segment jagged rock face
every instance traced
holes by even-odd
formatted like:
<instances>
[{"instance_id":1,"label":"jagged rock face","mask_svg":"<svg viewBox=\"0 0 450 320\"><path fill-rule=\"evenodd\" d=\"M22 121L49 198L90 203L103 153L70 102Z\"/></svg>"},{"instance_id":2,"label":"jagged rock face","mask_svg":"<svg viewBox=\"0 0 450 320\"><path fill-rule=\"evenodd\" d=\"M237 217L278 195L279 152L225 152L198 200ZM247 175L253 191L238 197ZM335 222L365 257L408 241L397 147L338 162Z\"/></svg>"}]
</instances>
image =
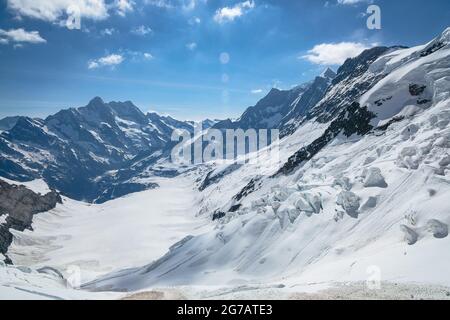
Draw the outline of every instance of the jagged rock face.
<instances>
[{"instance_id":1,"label":"jagged rock face","mask_svg":"<svg viewBox=\"0 0 450 320\"><path fill-rule=\"evenodd\" d=\"M295 88L291 90L281 90L274 88L262 99L254 106L248 108L238 120L234 122L230 120L222 121L214 125L214 128L219 129L241 129L245 130L250 129L273 129L278 128L283 118L290 110L291 104L309 88L309 83Z\"/></svg>"},{"instance_id":2,"label":"jagged rock face","mask_svg":"<svg viewBox=\"0 0 450 320\"><path fill-rule=\"evenodd\" d=\"M349 137L354 134L364 135L374 128L370 123L371 119L376 115L368 111L366 107L360 107L359 103L355 102L345 109L341 111L340 115L333 121L323 135L306 147L302 148L289 158L287 162L280 169L277 174L290 174L299 168L302 164L310 160L329 143L341 133L347 137Z\"/></svg>"},{"instance_id":3,"label":"jagged rock face","mask_svg":"<svg viewBox=\"0 0 450 320\"><path fill-rule=\"evenodd\" d=\"M311 85L292 106L291 111L284 117L280 126L281 132L281 136L285 136L294 132L303 119L310 110L313 107L322 99L327 91L336 75L331 69L327 69L322 76L316 77Z\"/></svg>"},{"instance_id":4,"label":"jagged rock face","mask_svg":"<svg viewBox=\"0 0 450 320\"><path fill-rule=\"evenodd\" d=\"M391 48L384 47L376 47L371 49L366 50L357 57L346 60L344 64L337 70L337 76L333 79L332 84L328 89L323 99L313 106L307 115L307 119L317 118L319 122L327 122L335 118L342 108L356 101L386 75L383 73L376 73L368 72L370 65Z\"/></svg>"},{"instance_id":5,"label":"jagged rock face","mask_svg":"<svg viewBox=\"0 0 450 320\"><path fill-rule=\"evenodd\" d=\"M317 77L312 81L306 83L289 90L281 90L274 88L262 99L254 107L249 107L237 121L225 120L214 125L214 128L221 129L280 129L284 132L291 132L300 118L304 116L310 108L320 101L329 86L336 75L331 69L327 69L322 75Z\"/></svg>"},{"instance_id":6,"label":"jagged rock face","mask_svg":"<svg viewBox=\"0 0 450 320\"><path fill-rule=\"evenodd\" d=\"M0 253L5 254L12 241L12 235L9 230L11 228L20 231L31 228L33 216L38 213L47 211L53 209L58 203L62 203L62 200L58 192L52 191L45 195L38 194L30 190L23 186L12 185L0 180L0 217L3 217L4 222L0 224Z\"/></svg>"},{"instance_id":7,"label":"jagged rock face","mask_svg":"<svg viewBox=\"0 0 450 320\"><path fill-rule=\"evenodd\" d=\"M171 136L174 129L194 130L191 124L155 114L144 114L130 102L114 102L106 103L98 97L90 101L87 106L76 109L63 110L45 119L33 119L25 117L18 117L12 121L4 121L12 127L0 134L0 175L16 181L27 181L42 177L53 188L74 199L92 201L96 199L109 200L108 195L121 195L150 187L152 185L131 186L128 179L132 178L128 173L135 157L142 164L144 158L149 157L150 164L156 161L152 155L155 151L168 150L172 147ZM113 177L104 173L113 170L120 170L125 167L125 171ZM121 192L111 192L112 183ZM137 174L139 170L135 167L132 171ZM168 156L163 151L160 156Z\"/></svg>"}]
</instances>

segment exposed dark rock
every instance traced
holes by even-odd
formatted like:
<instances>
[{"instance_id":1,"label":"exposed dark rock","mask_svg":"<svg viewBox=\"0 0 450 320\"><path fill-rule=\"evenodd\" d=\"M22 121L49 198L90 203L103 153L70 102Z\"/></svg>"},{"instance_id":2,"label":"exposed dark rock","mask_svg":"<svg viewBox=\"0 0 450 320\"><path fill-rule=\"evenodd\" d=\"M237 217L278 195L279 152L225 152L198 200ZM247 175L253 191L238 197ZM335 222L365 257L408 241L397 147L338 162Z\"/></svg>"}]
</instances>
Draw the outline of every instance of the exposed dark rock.
<instances>
[{"instance_id":1,"label":"exposed dark rock","mask_svg":"<svg viewBox=\"0 0 450 320\"><path fill-rule=\"evenodd\" d=\"M234 200L239 201L248 195L253 192L259 187L258 182L260 183L261 177L255 177L237 194L233 197Z\"/></svg>"},{"instance_id":2,"label":"exposed dark rock","mask_svg":"<svg viewBox=\"0 0 450 320\"><path fill-rule=\"evenodd\" d=\"M226 213L225 213L221 211L217 211L213 213L212 219L213 221L218 220L224 217L225 217Z\"/></svg>"},{"instance_id":3,"label":"exposed dark rock","mask_svg":"<svg viewBox=\"0 0 450 320\"><path fill-rule=\"evenodd\" d=\"M439 41L437 41L430 46L423 50L420 54L423 57L427 56L439 50L444 47L445 47L446 43Z\"/></svg>"},{"instance_id":4,"label":"exposed dark rock","mask_svg":"<svg viewBox=\"0 0 450 320\"><path fill-rule=\"evenodd\" d=\"M57 203L62 203L62 200L60 196L56 191L52 191L44 195L38 194L30 190L23 186L12 185L0 180L0 216L7 215L6 222L0 225L0 253L5 255L13 238L9 230L11 228L15 230L22 231L26 229L32 230L32 219L35 214L53 209Z\"/></svg>"},{"instance_id":5,"label":"exposed dark rock","mask_svg":"<svg viewBox=\"0 0 450 320\"><path fill-rule=\"evenodd\" d=\"M355 102L343 111L341 113L330 125L323 135L307 146L301 149L288 159L288 160L279 170L276 175L283 174L287 175L298 169L302 164L311 159L330 142L341 133L348 137L354 134L365 135L374 128L370 124L371 119L376 116L365 107L361 108L359 104Z\"/></svg>"},{"instance_id":6,"label":"exposed dark rock","mask_svg":"<svg viewBox=\"0 0 450 320\"><path fill-rule=\"evenodd\" d=\"M385 98L374 101L375 105L379 107L383 105L383 103L392 99L393 97L391 96L386 98Z\"/></svg>"},{"instance_id":7,"label":"exposed dark rock","mask_svg":"<svg viewBox=\"0 0 450 320\"><path fill-rule=\"evenodd\" d=\"M426 87L425 85L411 84L409 86L409 93L413 96L420 96L425 91Z\"/></svg>"},{"instance_id":8,"label":"exposed dark rock","mask_svg":"<svg viewBox=\"0 0 450 320\"><path fill-rule=\"evenodd\" d=\"M238 204L231 206L229 210L229 212L235 212L240 209L242 205L241 204Z\"/></svg>"},{"instance_id":9,"label":"exposed dark rock","mask_svg":"<svg viewBox=\"0 0 450 320\"><path fill-rule=\"evenodd\" d=\"M386 131L392 124L403 121L406 118L402 116L398 116L389 120L388 122L383 125L377 127L376 130L381 131Z\"/></svg>"},{"instance_id":10,"label":"exposed dark rock","mask_svg":"<svg viewBox=\"0 0 450 320\"><path fill-rule=\"evenodd\" d=\"M357 100L366 92L374 86L378 82L386 76L386 74L368 73L366 77L361 78L367 71L372 63L391 48L385 47L376 47L366 50L357 57L346 60L342 66L338 70L336 78L334 78L331 85L328 89L327 93L334 91L329 95L325 94L325 98L310 109L306 115L306 120L317 118L318 121L324 123L331 121L348 105Z\"/></svg>"},{"instance_id":11,"label":"exposed dark rock","mask_svg":"<svg viewBox=\"0 0 450 320\"><path fill-rule=\"evenodd\" d=\"M423 105L428 103L432 101L428 99L418 99L417 102L418 105Z\"/></svg>"}]
</instances>

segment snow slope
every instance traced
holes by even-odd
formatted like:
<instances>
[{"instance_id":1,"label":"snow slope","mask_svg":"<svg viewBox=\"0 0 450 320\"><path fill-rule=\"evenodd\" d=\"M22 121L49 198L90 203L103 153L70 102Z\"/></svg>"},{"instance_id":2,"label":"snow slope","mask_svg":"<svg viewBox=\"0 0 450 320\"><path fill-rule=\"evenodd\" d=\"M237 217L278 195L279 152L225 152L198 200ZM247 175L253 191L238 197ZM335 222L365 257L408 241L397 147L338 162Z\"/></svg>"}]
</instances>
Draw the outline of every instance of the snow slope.
<instances>
[{"instance_id":1,"label":"snow slope","mask_svg":"<svg viewBox=\"0 0 450 320\"><path fill-rule=\"evenodd\" d=\"M9 249L8 254L15 264L31 266L35 268L50 266L57 269L64 274L69 267L75 266L81 269L81 281L85 282L105 273L147 263L160 257L175 243L187 236L196 234L208 228L206 219L195 218L195 194L191 187L193 182L187 178L162 178L155 180L161 187L114 200L100 205L82 203L65 198L64 203L53 210L35 216L33 222L33 231L18 232L14 231L14 241Z\"/></svg>"},{"instance_id":2,"label":"snow slope","mask_svg":"<svg viewBox=\"0 0 450 320\"><path fill-rule=\"evenodd\" d=\"M54 210L35 216L32 231L14 232L15 240L8 253L15 263L32 267L31 273L0 267L1 282L0 295L19 278L35 287L48 280L31 278L37 268L51 266L63 273L73 265L81 268L82 290L76 293L90 297L98 292L141 292L153 297L159 288L165 292L173 289L185 297L264 297L276 295L290 298L303 297L299 292L320 290L322 295L336 296L336 290L361 292L361 284L371 279L386 288L391 297L406 297L392 286L443 298L445 286L450 286L450 258L448 229L450 225L450 206L448 202L450 191L450 29L426 45L408 49L388 48L375 49L347 62L322 100L312 109L311 118L300 118L296 131L273 144L269 149L279 148L278 156L263 150L249 156L258 161L240 164L215 162L184 169L184 174L170 178L133 177L158 184L160 188L134 194L99 205L89 205L68 199ZM352 118L348 106L356 102L359 111L366 109L371 127L361 135L345 135L346 129L370 125L361 121L344 121ZM281 170L296 153L318 141L325 141L310 158L293 163L288 175ZM60 288L53 276L48 289ZM363 293L369 296L384 296L380 290L377 294ZM61 295L71 296L69 290Z\"/></svg>"},{"instance_id":3,"label":"snow slope","mask_svg":"<svg viewBox=\"0 0 450 320\"><path fill-rule=\"evenodd\" d=\"M145 266L113 273L87 284L85 288L93 290L140 290L156 286L189 285L225 286L242 284L283 282L292 285L309 282L354 281L366 280L374 270L382 281L417 282L450 285L449 267L450 263L448 228L450 224L450 208L447 200L450 193L449 149L450 145L450 107L448 75L450 68L449 32L445 31L443 35L426 46L396 51L388 50L371 64L364 77L374 79L373 72L383 74L380 80L359 99L360 104L375 115L371 122L376 128L362 137L339 135L318 152L311 160L301 163L291 175L270 175L278 169L272 166L260 173L266 162L261 161L259 166L245 165L230 173L203 191L204 213L222 212L214 230L200 235L176 245L162 258ZM322 134L328 124L303 123L294 136L283 139L280 143L282 159L294 151L289 146L296 141L298 147L308 144Z\"/></svg>"}]
</instances>

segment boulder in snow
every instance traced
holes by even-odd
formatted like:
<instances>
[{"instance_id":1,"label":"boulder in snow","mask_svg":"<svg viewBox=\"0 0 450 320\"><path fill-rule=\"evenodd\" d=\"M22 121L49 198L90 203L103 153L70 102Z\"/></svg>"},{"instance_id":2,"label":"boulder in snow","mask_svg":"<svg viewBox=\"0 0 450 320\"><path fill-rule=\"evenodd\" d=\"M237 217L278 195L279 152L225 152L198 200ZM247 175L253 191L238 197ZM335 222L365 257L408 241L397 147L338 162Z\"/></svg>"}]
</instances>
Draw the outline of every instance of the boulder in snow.
<instances>
[{"instance_id":1,"label":"boulder in snow","mask_svg":"<svg viewBox=\"0 0 450 320\"><path fill-rule=\"evenodd\" d=\"M361 208L361 211L364 211L375 208L377 205L378 199L376 197L372 197L372 196L368 198L368 199Z\"/></svg>"},{"instance_id":2,"label":"boulder in snow","mask_svg":"<svg viewBox=\"0 0 450 320\"><path fill-rule=\"evenodd\" d=\"M417 242L418 238L418 235L416 231L409 227L405 225L401 225L399 229L403 232L405 241L409 244L407 245L413 245Z\"/></svg>"},{"instance_id":3,"label":"boulder in snow","mask_svg":"<svg viewBox=\"0 0 450 320\"><path fill-rule=\"evenodd\" d=\"M448 235L448 225L445 224L436 219L432 219L427 222L427 230L431 233L432 233L435 238L446 238Z\"/></svg>"},{"instance_id":4,"label":"boulder in snow","mask_svg":"<svg viewBox=\"0 0 450 320\"><path fill-rule=\"evenodd\" d=\"M382 174L380 169L376 167L372 167L368 169L365 169L362 176L363 176L364 180L364 187L368 188L371 187L376 187L385 188L388 186Z\"/></svg>"},{"instance_id":5,"label":"boulder in snow","mask_svg":"<svg viewBox=\"0 0 450 320\"><path fill-rule=\"evenodd\" d=\"M446 155L444 158L443 157L439 163L440 166L443 167L448 167L450 164L450 155Z\"/></svg>"},{"instance_id":6,"label":"boulder in snow","mask_svg":"<svg viewBox=\"0 0 450 320\"><path fill-rule=\"evenodd\" d=\"M358 213L360 205L360 199L355 193L348 191L343 191L338 195L337 200L337 204L341 206L348 215L353 218L358 218Z\"/></svg>"},{"instance_id":7,"label":"boulder in snow","mask_svg":"<svg viewBox=\"0 0 450 320\"><path fill-rule=\"evenodd\" d=\"M333 186L340 186L343 190L348 191L350 191L352 188L352 183L351 183L349 178L347 177L338 177L340 178L336 178L333 183Z\"/></svg>"}]
</instances>

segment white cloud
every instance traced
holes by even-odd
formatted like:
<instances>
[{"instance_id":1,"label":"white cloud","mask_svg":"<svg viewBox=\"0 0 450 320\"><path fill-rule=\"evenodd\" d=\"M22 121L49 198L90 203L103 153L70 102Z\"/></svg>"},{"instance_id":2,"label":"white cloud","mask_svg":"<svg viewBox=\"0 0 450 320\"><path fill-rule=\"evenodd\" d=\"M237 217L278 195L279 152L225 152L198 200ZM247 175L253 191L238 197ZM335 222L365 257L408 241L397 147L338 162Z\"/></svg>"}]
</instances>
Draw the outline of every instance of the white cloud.
<instances>
[{"instance_id":1,"label":"white cloud","mask_svg":"<svg viewBox=\"0 0 450 320\"><path fill-rule=\"evenodd\" d=\"M299 58L305 59L315 64L326 65L339 65L344 63L346 59L351 58L358 56L362 52L370 47L362 43L350 42L342 42L340 43L320 44L315 46L310 50L309 50L307 55L302 56Z\"/></svg>"},{"instance_id":2,"label":"white cloud","mask_svg":"<svg viewBox=\"0 0 450 320\"><path fill-rule=\"evenodd\" d=\"M94 69L105 66L109 66L114 68L116 66L120 64L124 61L124 57L122 55L118 54L111 54L98 59L89 61L88 64L88 68L90 69Z\"/></svg>"},{"instance_id":3,"label":"white cloud","mask_svg":"<svg viewBox=\"0 0 450 320\"><path fill-rule=\"evenodd\" d=\"M22 28L17 29L11 29L7 31L0 28L0 39L2 44L6 44L10 42L21 43L31 43L35 44L42 43L46 43L47 41L41 37L38 31L27 31Z\"/></svg>"},{"instance_id":4,"label":"white cloud","mask_svg":"<svg viewBox=\"0 0 450 320\"><path fill-rule=\"evenodd\" d=\"M174 7L173 4L166 0L144 0L144 4L150 5L161 8L170 9Z\"/></svg>"},{"instance_id":5,"label":"white cloud","mask_svg":"<svg viewBox=\"0 0 450 320\"><path fill-rule=\"evenodd\" d=\"M108 7L104 0L7 0L8 9L10 10L20 17L21 16L25 16L51 22L58 23L66 19L69 13L79 15L79 18L86 18L96 20L101 20L108 17Z\"/></svg>"},{"instance_id":6,"label":"white cloud","mask_svg":"<svg viewBox=\"0 0 450 320\"><path fill-rule=\"evenodd\" d=\"M250 91L252 92L250 93L255 94L260 94L264 91L261 89L255 89Z\"/></svg>"},{"instance_id":7,"label":"white cloud","mask_svg":"<svg viewBox=\"0 0 450 320\"><path fill-rule=\"evenodd\" d=\"M374 1L370 0L337 0L338 4L345 5L352 5L360 3L371 3Z\"/></svg>"},{"instance_id":8,"label":"white cloud","mask_svg":"<svg viewBox=\"0 0 450 320\"><path fill-rule=\"evenodd\" d=\"M196 25L201 23L201 19L198 17L192 17L194 18L190 18L188 21L189 24L192 25Z\"/></svg>"},{"instance_id":9,"label":"white cloud","mask_svg":"<svg viewBox=\"0 0 450 320\"><path fill-rule=\"evenodd\" d=\"M254 8L255 4L253 0L247 0L247 1L239 3L231 7L224 7L217 10L214 16L214 19L216 22L221 24L226 22L233 21L237 18L242 16L250 10Z\"/></svg>"},{"instance_id":10,"label":"white cloud","mask_svg":"<svg viewBox=\"0 0 450 320\"><path fill-rule=\"evenodd\" d=\"M154 56L152 54L148 53L143 53L143 56L145 60L153 60L154 58Z\"/></svg>"},{"instance_id":11,"label":"white cloud","mask_svg":"<svg viewBox=\"0 0 450 320\"><path fill-rule=\"evenodd\" d=\"M143 0L144 4L153 6L166 9L170 9L179 8L187 11L191 11L195 9L199 3L205 3L208 1L206 0Z\"/></svg>"},{"instance_id":12,"label":"white cloud","mask_svg":"<svg viewBox=\"0 0 450 320\"><path fill-rule=\"evenodd\" d=\"M101 29L100 34L106 36L110 36L112 35L117 31L113 28L106 28L102 30Z\"/></svg>"},{"instance_id":13,"label":"white cloud","mask_svg":"<svg viewBox=\"0 0 450 320\"><path fill-rule=\"evenodd\" d=\"M197 47L197 43L193 42L186 44L186 48L192 51L196 49Z\"/></svg>"},{"instance_id":14,"label":"white cloud","mask_svg":"<svg viewBox=\"0 0 450 320\"><path fill-rule=\"evenodd\" d=\"M153 30L149 27L142 25L138 27L137 27L131 31L133 33L137 35L144 36L153 32Z\"/></svg>"},{"instance_id":15,"label":"white cloud","mask_svg":"<svg viewBox=\"0 0 450 320\"><path fill-rule=\"evenodd\" d=\"M135 2L131 0L116 0L116 4L117 12L120 16L125 16L127 12L132 12L134 9Z\"/></svg>"}]
</instances>

